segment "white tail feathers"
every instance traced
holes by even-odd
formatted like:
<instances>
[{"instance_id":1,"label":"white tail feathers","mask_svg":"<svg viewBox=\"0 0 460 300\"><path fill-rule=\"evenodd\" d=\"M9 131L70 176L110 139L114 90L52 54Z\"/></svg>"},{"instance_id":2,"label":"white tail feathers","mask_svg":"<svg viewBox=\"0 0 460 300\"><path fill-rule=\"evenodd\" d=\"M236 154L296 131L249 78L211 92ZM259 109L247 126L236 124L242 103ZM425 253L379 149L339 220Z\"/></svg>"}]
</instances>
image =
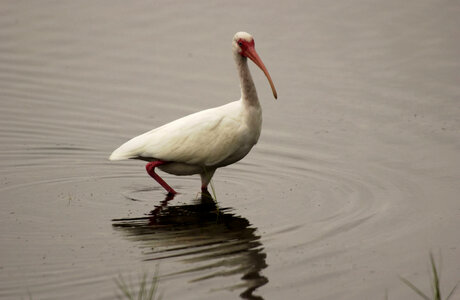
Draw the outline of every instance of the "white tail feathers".
<instances>
[{"instance_id":1,"label":"white tail feathers","mask_svg":"<svg viewBox=\"0 0 460 300\"><path fill-rule=\"evenodd\" d=\"M134 157L139 156L138 145L137 147L138 142L137 139L139 138L135 138L125 143L115 150L112 153L109 158L109 160L120 160L129 159Z\"/></svg>"},{"instance_id":2,"label":"white tail feathers","mask_svg":"<svg viewBox=\"0 0 460 300\"><path fill-rule=\"evenodd\" d=\"M110 155L109 160L113 161L120 160L128 159L131 157L128 155L125 154L127 153L123 153L120 151L116 151L120 149L117 149Z\"/></svg>"}]
</instances>

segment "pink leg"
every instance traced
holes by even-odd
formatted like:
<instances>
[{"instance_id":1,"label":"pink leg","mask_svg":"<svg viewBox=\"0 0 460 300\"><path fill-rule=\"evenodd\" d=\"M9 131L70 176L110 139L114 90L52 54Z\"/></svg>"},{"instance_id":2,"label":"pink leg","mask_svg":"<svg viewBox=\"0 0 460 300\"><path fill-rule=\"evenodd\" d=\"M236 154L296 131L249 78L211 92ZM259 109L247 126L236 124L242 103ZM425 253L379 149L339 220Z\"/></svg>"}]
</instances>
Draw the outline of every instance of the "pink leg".
<instances>
[{"instance_id":1,"label":"pink leg","mask_svg":"<svg viewBox=\"0 0 460 300\"><path fill-rule=\"evenodd\" d=\"M168 194L171 194L174 195L178 193L166 183L159 175L154 172L155 167L166 163L168 163L160 160L157 161L149 162L146 166L147 173L159 183L162 187L168 191Z\"/></svg>"}]
</instances>

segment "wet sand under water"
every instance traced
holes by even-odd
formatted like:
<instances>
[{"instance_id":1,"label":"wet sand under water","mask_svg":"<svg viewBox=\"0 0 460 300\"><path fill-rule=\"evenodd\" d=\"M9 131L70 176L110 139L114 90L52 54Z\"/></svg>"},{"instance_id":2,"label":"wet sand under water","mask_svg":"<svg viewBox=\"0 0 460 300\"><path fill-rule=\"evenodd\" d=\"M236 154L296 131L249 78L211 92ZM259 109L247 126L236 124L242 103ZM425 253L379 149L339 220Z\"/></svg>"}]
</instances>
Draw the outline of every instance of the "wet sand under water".
<instances>
[{"instance_id":1,"label":"wet sand under water","mask_svg":"<svg viewBox=\"0 0 460 300\"><path fill-rule=\"evenodd\" d=\"M220 5L204 1L176 3L167 2L83 1L2 1L0 15L0 299L112 299L120 292L114 281L121 276L136 288L143 274L158 275L158 291L167 299L383 299L387 290L389 299L414 299L418 296L399 280L399 274L429 293L428 253L442 254L441 287L447 291L460 280L460 84L459 2L455 1L352 1L338 3L332 1L275 3L238 1ZM217 171L214 178L218 206L198 196L200 177L163 176L180 194L171 201L145 171L142 161L108 162L109 153L129 138L190 113L236 100L239 96L238 80L231 52L231 37L240 29L254 34L258 51L271 74L280 97L275 102L263 73L251 66L265 116L260 142L243 161Z\"/></svg>"}]
</instances>

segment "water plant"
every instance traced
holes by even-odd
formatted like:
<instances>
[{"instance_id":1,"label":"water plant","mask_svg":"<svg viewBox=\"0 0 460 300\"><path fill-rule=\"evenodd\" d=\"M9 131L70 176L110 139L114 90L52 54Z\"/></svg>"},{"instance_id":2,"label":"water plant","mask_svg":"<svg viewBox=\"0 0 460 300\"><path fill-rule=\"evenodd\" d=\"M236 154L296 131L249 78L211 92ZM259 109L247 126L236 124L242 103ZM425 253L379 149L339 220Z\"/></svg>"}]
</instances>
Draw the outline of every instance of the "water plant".
<instances>
[{"instance_id":1,"label":"water plant","mask_svg":"<svg viewBox=\"0 0 460 300\"><path fill-rule=\"evenodd\" d=\"M434 298L431 298L424 293L418 288L408 280L405 278L400 276L400 280L403 282L421 297L426 300L442 300L440 286L440 279L434 259L433 255L430 251L431 275L431 288L433 296L432 297ZM449 300L452 295L453 295L458 285L459 284L456 284L445 299L445 300Z\"/></svg>"},{"instance_id":2,"label":"water plant","mask_svg":"<svg viewBox=\"0 0 460 300\"><path fill-rule=\"evenodd\" d=\"M144 273L139 281L139 286L137 289L132 286L132 284L127 285L127 283L121 274L115 280L115 282L120 291L121 291L122 295L118 295L118 299L141 300L162 300L162 294L157 295L159 278L158 277L158 269L157 268L152 276L152 280L148 282L148 275L146 271ZM150 286L147 285L150 284Z\"/></svg>"}]
</instances>

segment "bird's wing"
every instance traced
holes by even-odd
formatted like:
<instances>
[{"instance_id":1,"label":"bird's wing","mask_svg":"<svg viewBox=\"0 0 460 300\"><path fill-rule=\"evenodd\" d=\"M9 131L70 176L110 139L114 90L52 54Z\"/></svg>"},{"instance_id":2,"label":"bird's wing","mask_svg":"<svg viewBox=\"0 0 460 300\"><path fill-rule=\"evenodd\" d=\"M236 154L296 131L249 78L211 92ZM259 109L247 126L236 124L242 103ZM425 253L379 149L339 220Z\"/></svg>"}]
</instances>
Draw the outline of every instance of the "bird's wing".
<instances>
[{"instance_id":1,"label":"bird's wing","mask_svg":"<svg viewBox=\"0 0 460 300\"><path fill-rule=\"evenodd\" d=\"M111 160L118 160L132 158L152 158L167 161L180 162L195 165L204 165L208 166L215 165L237 151L243 142L246 126L242 119L241 101L237 101L222 106L195 113L169 123L138 136L130 140L114 151L110 157Z\"/></svg>"}]
</instances>

